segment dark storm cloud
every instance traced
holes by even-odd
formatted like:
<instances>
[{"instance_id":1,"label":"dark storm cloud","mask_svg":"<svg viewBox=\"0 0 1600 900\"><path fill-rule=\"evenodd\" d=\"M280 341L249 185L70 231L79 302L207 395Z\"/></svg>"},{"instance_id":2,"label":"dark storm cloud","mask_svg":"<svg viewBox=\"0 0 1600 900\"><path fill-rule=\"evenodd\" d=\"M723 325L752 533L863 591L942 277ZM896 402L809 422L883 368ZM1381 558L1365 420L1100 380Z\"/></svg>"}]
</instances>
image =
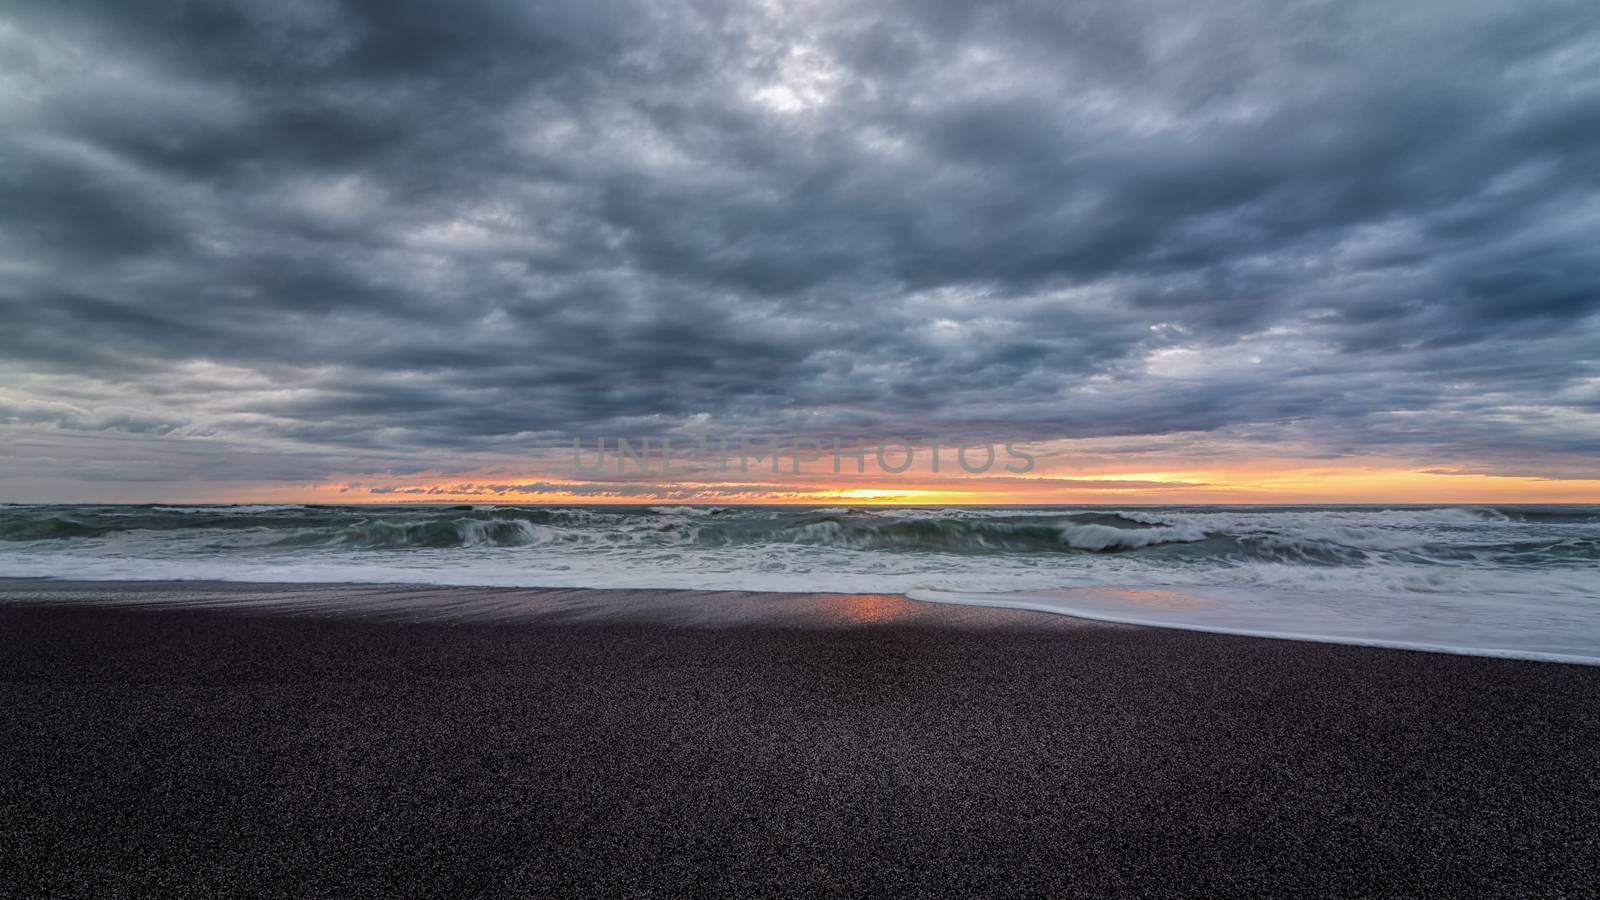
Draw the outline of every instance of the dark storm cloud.
<instances>
[{"instance_id":1,"label":"dark storm cloud","mask_svg":"<svg viewBox=\"0 0 1600 900\"><path fill-rule=\"evenodd\" d=\"M8 4L0 30L0 423L29 428L155 432L275 450L274 474L414 470L587 434L653 434L698 422L740 432L1014 435L1028 440L1205 432L1294 441L1306 453L1400 452L1571 472L1573 456L1596 450L1600 203L1600 33L1588 4L1182 3L580 4L273 1L256 3Z\"/></svg>"}]
</instances>

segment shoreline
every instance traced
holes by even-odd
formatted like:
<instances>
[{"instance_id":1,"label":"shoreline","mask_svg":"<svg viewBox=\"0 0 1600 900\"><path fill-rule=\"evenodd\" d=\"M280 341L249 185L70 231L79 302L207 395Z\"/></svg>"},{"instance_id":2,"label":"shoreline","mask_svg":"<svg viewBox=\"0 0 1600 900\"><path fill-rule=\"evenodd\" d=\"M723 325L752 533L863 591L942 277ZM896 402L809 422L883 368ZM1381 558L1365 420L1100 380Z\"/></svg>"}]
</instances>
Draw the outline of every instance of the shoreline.
<instances>
[{"instance_id":1,"label":"shoreline","mask_svg":"<svg viewBox=\"0 0 1600 900\"><path fill-rule=\"evenodd\" d=\"M236 610L0 602L0 740L10 749L0 760L0 894L233 893L270 886L285 893L843 893L1305 893L1437 895L1586 892L1600 863L1600 671L1587 667L1102 625L1051 614L918 603L897 597L820 598L780 616L758 596L728 597L714 622L667 594L642 605L650 614L618 619L614 605L552 591L534 619L438 622L296 613L264 605ZM159 604L159 588L123 588Z\"/></svg>"},{"instance_id":2,"label":"shoreline","mask_svg":"<svg viewBox=\"0 0 1600 900\"><path fill-rule=\"evenodd\" d=\"M1059 595L1163 594L1192 601L1206 599L1206 593L1180 588L1075 588L1058 591L994 592L990 597L969 591L915 590L901 592L773 591L727 589L546 587L389 582L298 582L194 580L83 580L0 576L0 606L17 603L82 603L111 607L232 610L252 613L346 617L406 622L531 623L546 621L606 621L719 626L776 623L793 627L861 623L871 617L907 623L961 624L967 627L1067 628L1088 626L1157 629L1248 638L1554 664L1600 667L1600 652L1580 654L1507 647L1480 647L1427 640L1299 632L1140 617L1127 612L1078 607ZM943 606L940 615L916 607Z\"/></svg>"},{"instance_id":3,"label":"shoreline","mask_svg":"<svg viewBox=\"0 0 1600 900\"><path fill-rule=\"evenodd\" d=\"M146 580L100 581L0 577L0 607L57 606L136 610L199 611L382 622L478 625L596 624L645 624L692 627L766 626L792 628L854 627L868 624L1054 631L1082 627L1125 627L1046 612L1025 612L982 606L954 607L914 600L901 593L810 592L672 589L472 586L417 583L320 583Z\"/></svg>"}]
</instances>

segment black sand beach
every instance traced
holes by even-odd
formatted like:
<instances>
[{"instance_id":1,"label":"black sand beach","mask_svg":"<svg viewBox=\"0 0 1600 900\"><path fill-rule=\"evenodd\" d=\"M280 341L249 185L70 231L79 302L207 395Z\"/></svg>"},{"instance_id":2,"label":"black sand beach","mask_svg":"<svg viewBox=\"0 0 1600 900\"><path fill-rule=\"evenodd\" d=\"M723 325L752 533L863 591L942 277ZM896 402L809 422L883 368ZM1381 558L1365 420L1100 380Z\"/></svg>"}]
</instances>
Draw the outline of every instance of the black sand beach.
<instances>
[{"instance_id":1,"label":"black sand beach","mask_svg":"<svg viewBox=\"0 0 1600 900\"><path fill-rule=\"evenodd\" d=\"M283 610L128 609L82 603L113 588L13 585L0 589L0 895L14 896L218 895L683 894L1153 895L1271 893L1426 895L1595 893L1600 860L1600 669L1083 624L1042 614L937 607L890 597L773 598L520 592L536 613L455 623L338 617ZM167 587L167 596L245 596L249 587ZM501 612L518 592L491 592ZM303 602L332 590L292 588ZM122 601L154 589L120 586ZM721 602L722 616L693 612Z\"/></svg>"}]
</instances>

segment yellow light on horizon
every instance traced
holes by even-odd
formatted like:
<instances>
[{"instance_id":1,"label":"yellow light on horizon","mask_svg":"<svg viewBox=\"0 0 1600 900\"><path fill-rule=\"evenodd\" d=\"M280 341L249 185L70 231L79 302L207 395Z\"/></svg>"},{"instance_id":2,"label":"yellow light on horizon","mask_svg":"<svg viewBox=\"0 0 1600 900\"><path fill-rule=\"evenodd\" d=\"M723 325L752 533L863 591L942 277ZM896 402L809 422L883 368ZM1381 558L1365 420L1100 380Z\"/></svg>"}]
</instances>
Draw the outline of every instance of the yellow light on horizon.
<instances>
[{"instance_id":1,"label":"yellow light on horizon","mask_svg":"<svg viewBox=\"0 0 1600 900\"><path fill-rule=\"evenodd\" d=\"M908 505L1127 503L1600 503L1600 479L1551 479L1483 474L1445 474L1391 460L1308 465L1307 460L1280 459L1210 460L1204 467L1126 472L1099 466L1066 473L1041 473L1031 479L929 474L900 486L892 480L863 479L839 482L818 478L796 480L792 485L756 484L711 480L616 483L617 492L606 494L596 482L572 482L548 476L489 474L440 475L425 481L386 481L384 493L370 493L375 484L330 484L194 499L213 502L442 503L801 505L813 504ZM542 481L554 489L541 493L483 493L480 485Z\"/></svg>"},{"instance_id":2,"label":"yellow light on horizon","mask_svg":"<svg viewBox=\"0 0 1600 900\"><path fill-rule=\"evenodd\" d=\"M841 490L820 492L810 495L821 498L832 498L859 500L867 503L892 500L903 501L909 497L935 499L944 498L948 501L959 497L987 496L986 492L924 489L909 488L904 489L855 488Z\"/></svg>"}]
</instances>

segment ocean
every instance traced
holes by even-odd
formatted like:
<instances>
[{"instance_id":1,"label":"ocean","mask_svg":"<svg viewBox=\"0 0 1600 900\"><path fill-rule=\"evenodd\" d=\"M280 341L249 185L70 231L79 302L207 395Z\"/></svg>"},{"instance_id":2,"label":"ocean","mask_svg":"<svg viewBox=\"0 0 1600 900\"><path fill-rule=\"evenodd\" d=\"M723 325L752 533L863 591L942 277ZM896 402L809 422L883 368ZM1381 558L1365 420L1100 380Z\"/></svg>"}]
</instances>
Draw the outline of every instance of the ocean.
<instances>
[{"instance_id":1,"label":"ocean","mask_svg":"<svg viewBox=\"0 0 1600 900\"><path fill-rule=\"evenodd\" d=\"M0 505L0 577L87 580L198 580L614 588L670 588L780 592L904 593L918 600L1034 609L1113 621L1267 636L1600 663L1600 506L1160 506L944 508L864 507L561 506Z\"/></svg>"}]
</instances>

